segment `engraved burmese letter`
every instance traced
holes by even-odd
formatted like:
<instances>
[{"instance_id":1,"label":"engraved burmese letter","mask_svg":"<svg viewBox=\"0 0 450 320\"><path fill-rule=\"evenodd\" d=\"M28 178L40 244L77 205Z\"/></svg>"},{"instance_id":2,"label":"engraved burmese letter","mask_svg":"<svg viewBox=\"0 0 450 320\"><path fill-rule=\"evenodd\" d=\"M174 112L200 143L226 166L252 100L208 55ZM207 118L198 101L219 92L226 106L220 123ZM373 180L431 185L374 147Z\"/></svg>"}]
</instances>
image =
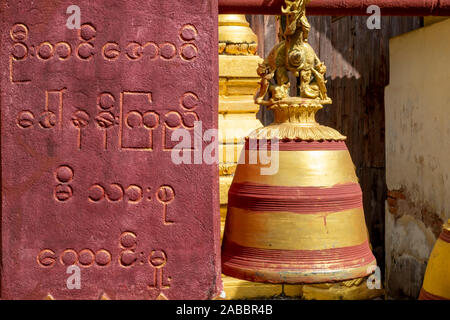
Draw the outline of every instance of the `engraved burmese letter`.
<instances>
[{"instance_id":1,"label":"engraved burmese letter","mask_svg":"<svg viewBox=\"0 0 450 320\"><path fill-rule=\"evenodd\" d=\"M75 25L71 1L19 1L0 1L1 23L1 152L2 176L1 249L1 299L207 299L216 297L221 290L219 245L220 237L217 164L173 164L170 154L178 142L171 139L172 132L181 128L193 133L195 121L201 121L203 132L217 127L218 82L217 49L217 0L170 1L78 0L80 27L67 28L68 18ZM202 148L211 143L203 141Z\"/></svg>"}]
</instances>

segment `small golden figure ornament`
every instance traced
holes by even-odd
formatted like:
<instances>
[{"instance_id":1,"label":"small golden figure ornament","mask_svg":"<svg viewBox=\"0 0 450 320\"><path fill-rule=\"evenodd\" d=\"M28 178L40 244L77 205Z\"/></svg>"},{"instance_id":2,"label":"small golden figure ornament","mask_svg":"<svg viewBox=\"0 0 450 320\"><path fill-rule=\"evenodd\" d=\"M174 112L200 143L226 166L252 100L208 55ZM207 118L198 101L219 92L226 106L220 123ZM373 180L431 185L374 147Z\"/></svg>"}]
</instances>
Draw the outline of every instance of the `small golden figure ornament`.
<instances>
[{"instance_id":1,"label":"small golden figure ornament","mask_svg":"<svg viewBox=\"0 0 450 320\"><path fill-rule=\"evenodd\" d=\"M332 100L328 97L325 78L326 66L317 56L314 50L307 41L310 27L305 14L305 7L309 0L299 0L295 1L286 1L286 7L281 9L286 18L286 29L280 36L281 40L272 50L264 61L258 68L257 73L261 77L260 88L255 97L255 102L260 105L266 106L274 111L275 119L274 124L253 133L249 138L268 138L314 140L345 140L344 136L334 129L319 125L315 120L315 113L327 104L331 104ZM289 77L289 72L299 81L300 96L290 97L290 91L291 85Z\"/></svg>"}]
</instances>

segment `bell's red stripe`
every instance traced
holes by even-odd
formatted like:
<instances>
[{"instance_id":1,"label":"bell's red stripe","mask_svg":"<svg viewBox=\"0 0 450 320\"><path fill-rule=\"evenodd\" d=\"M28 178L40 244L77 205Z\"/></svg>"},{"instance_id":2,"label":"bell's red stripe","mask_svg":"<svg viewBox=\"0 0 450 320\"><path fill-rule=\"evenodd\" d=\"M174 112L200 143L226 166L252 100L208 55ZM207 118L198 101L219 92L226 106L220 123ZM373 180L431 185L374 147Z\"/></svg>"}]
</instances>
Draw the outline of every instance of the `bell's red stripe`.
<instances>
[{"instance_id":1,"label":"bell's red stripe","mask_svg":"<svg viewBox=\"0 0 450 320\"><path fill-rule=\"evenodd\" d=\"M448 243L450 243L450 231L445 229L441 232L441 233L439 238L444 241Z\"/></svg>"},{"instance_id":2,"label":"bell's red stripe","mask_svg":"<svg viewBox=\"0 0 450 320\"><path fill-rule=\"evenodd\" d=\"M263 140L247 139L245 145L245 150L273 150L271 149L282 151L332 151L347 150L347 145L346 147L345 141L299 141L291 140L287 141L281 140L274 146L271 140Z\"/></svg>"},{"instance_id":3,"label":"bell's red stripe","mask_svg":"<svg viewBox=\"0 0 450 320\"><path fill-rule=\"evenodd\" d=\"M223 264L229 266L234 265L255 268L271 268L267 266L274 266L274 260L277 269L324 269L347 268L354 268L364 266L375 260L375 258L371 252L367 240L359 245L344 247L319 250L294 250L272 249L266 249L247 247L228 241L224 239L222 251L222 260Z\"/></svg>"},{"instance_id":4,"label":"bell's red stripe","mask_svg":"<svg viewBox=\"0 0 450 320\"><path fill-rule=\"evenodd\" d=\"M284 211L296 213L309 214L324 212L334 212L348 210L362 207L362 192L359 184L355 183L344 184L331 187L295 187L264 185L247 183L243 184L239 183L233 183L229 191L229 195L228 206L252 211L265 212Z\"/></svg>"},{"instance_id":5,"label":"bell's red stripe","mask_svg":"<svg viewBox=\"0 0 450 320\"><path fill-rule=\"evenodd\" d=\"M450 300L433 294L432 294L428 292L422 288L420 291L419 298L419 300Z\"/></svg>"}]
</instances>

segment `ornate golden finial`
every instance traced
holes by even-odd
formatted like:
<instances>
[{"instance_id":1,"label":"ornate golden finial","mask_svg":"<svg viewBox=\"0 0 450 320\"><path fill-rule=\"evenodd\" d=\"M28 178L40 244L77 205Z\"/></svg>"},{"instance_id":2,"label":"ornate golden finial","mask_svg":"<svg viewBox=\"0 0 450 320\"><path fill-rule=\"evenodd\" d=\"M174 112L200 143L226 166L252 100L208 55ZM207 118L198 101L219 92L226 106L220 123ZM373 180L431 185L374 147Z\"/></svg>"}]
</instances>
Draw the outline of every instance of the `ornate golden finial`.
<instances>
[{"instance_id":1,"label":"ornate golden finial","mask_svg":"<svg viewBox=\"0 0 450 320\"><path fill-rule=\"evenodd\" d=\"M285 7L282 7L282 12L286 18L286 28L280 32L280 41L272 50L262 64L258 66L257 73L261 78L259 90L255 97L255 103L266 106L274 111L275 119L273 124L255 131L251 134L250 138L265 139L274 138L300 140L343 140L347 138L334 129L318 124L315 120L315 113L326 104L331 104L332 100L328 97L325 78L326 66L317 56L314 50L307 42L310 26L306 17L306 6L311 0L285 0ZM289 78L289 72L299 81L299 96L290 96L291 84Z\"/></svg>"},{"instance_id":2,"label":"ornate golden finial","mask_svg":"<svg viewBox=\"0 0 450 320\"><path fill-rule=\"evenodd\" d=\"M103 292L100 297L99 299L102 300L111 300L111 298L104 292Z\"/></svg>"},{"instance_id":3,"label":"ornate golden finial","mask_svg":"<svg viewBox=\"0 0 450 320\"><path fill-rule=\"evenodd\" d=\"M49 293L42 299L45 300L55 300L55 298Z\"/></svg>"}]
</instances>

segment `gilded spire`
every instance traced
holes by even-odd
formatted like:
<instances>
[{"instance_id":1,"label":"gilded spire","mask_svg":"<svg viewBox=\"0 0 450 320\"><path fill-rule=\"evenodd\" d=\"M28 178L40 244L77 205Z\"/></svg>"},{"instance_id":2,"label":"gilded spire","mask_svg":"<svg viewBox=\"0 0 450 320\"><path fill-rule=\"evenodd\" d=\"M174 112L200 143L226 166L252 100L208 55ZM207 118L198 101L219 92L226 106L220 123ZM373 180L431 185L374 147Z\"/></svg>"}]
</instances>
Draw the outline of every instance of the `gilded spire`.
<instances>
[{"instance_id":1,"label":"gilded spire","mask_svg":"<svg viewBox=\"0 0 450 320\"><path fill-rule=\"evenodd\" d=\"M257 37L250 27L244 15L237 15L223 14L219 16L219 54L238 55L256 55L257 49Z\"/></svg>"}]
</instances>

